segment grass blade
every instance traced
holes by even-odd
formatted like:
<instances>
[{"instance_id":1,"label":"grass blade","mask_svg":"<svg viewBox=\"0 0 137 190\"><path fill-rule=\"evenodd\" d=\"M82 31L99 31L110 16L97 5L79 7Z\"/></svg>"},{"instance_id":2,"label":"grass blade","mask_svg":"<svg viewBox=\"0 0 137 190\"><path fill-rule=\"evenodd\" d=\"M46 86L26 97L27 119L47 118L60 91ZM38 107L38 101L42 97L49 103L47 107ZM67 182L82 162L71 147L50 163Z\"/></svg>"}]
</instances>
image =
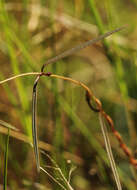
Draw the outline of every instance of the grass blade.
<instances>
[{"instance_id":1,"label":"grass blade","mask_svg":"<svg viewBox=\"0 0 137 190\"><path fill-rule=\"evenodd\" d=\"M100 123L103 136L104 137L105 145L108 156L112 170L115 180L117 187L118 190L122 190L122 186L121 185L119 176L117 170L113 155L110 143L108 134L107 129L107 128L103 119L101 113L99 115L99 119Z\"/></svg>"},{"instance_id":2,"label":"grass blade","mask_svg":"<svg viewBox=\"0 0 137 190\"><path fill-rule=\"evenodd\" d=\"M37 169L38 173L40 171L40 167L39 154L38 145L37 130L36 124L37 122L36 123L37 111L37 87L38 81L40 77L38 76L35 81L34 84L33 88L32 103L32 131L33 141L34 151L36 162Z\"/></svg>"},{"instance_id":3,"label":"grass blade","mask_svg":"<svg viewBox=\"0 0 137 190\"><path fill-rule=\"evenodd\" d=\"M5 152L4 165L4 181L3 190L7 190L7 174L8 160L8 153L9 141L10 129L8 129L8 132L6 140L5 148Z\"/></svg>"},{"instance_id":4,"label":"grass blade","mask_svg":"<svg viewBox=\"0 0 137 190\"><path fill-rule=\"evenodd\" d=\"M17 128L6 122L2 120L0 120L0 125L1 125L7 128L12 130L19 131Z\"/></svg>"},{"instance_id":5,"label":"grass blade","mask_svg":"<svg viewBox=\"0 0 137 190\"><path fill-rule=\"evenodd\" d=\"M6 45L8 54L10 59L11 67L13 71L15 74L19 74L20 73L20 69L19 64L17 57L17 50L15 47L15 40L14 38L16 35L14 30L13 34L14 32L14 36L12 36L11 29L12 28L10 25L11 23L9 15L6 11L5 8L5 1L1 0L3 1L0 1L0 13L1 11L0 17L1 27L4 34L5 40ZM29 106L28 102L28 98L25 92L24 91L24 85L21 79L15 81L17 89L17 90L19 97L22 108L20 111L21 111L21 115L24 114L24 117L21 117L22 124L28 126L25 129L30 138L31 140L32 138L31 134L31 130L29 126L30 124L31 126L31 116L32 115L28 114ZM22 111L23 109L23 113Z\"/></svg>"},{"instance_id":6,"label":"grass blade","mask_svg":"<svg viewBox=\"0 0 137 190\"><path fill-rule=\"evenodd\" d=\"M57 180L48 172L42 167L40 167L40 170L47 174L53 181L59 185L62 189L67 190L61 183Z\"/></svg>"},{"instance_id":7,"label":"grass blade","mask_svg":"<svg viewBox=\"0 0 137 190\"><path fill-rule=\"evenodd\" d=\"M66 178L63 173L61 169L56 162L57 161L53 161L55 160L51 158L53 157L49 157L51 156L47 154L43 151L41 152L52 162L53 166L53 168L54 168L59 172L59 176L60 175L62 180L67 187L68 190L74 190L67 179Z\"/></svg>"}]
</instances>

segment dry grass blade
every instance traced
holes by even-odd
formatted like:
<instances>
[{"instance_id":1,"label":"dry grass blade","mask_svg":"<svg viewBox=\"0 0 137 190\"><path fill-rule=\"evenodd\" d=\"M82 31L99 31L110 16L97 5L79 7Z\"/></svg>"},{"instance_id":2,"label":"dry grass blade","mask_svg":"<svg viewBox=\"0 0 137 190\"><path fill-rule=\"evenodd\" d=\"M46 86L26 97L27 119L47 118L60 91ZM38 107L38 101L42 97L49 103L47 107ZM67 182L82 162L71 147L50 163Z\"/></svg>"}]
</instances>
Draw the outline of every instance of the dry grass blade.
<instances>
[{"instance_id":1,"label":"dry grass blade","mask_svg":"<svg viewBox=\"0 0 137 190\"><path fill-rule=\"evenodd\" d=\"M32 72L28 73L24 73L17 75L14 76L1 81L0 80L0 84L2 84L9 81L13 80L19 77L27 76L34 75L39 75L41 73L37 72Z\"/></svg>"},{"instance_id":2,"label":"dry grass blade","mask_svg":"<svg viewBox=\"0 0 137 190\"><path fill-rule=\"evenodd\" d=\"M22 133L16 131L10 130L10 137L11 137L20 141L24 143L26 143L32 146L32 144L28 136L27 136ZM69 159L73 161L75 163L79 165L83 165L83 161L84 163L83 159L78 156L73 154L69 152L64 151L64 153L63 151L64 157L65 159ZM42 141L39 141L39 148L43 150L51 152L52 151L54 151L54 147L51 145ZM8 130L4 127L0 126L0 133L6 135L8 134Z\"/></svg>"},{"instance_id":3,"label":"dry grass blade","mask_svg":"<svg viewBox=\"0 0 137 190\"><path fill-rule=\"evenodd\" d=\"M118 190L122 190L122 186L121 185L119 176L117 170L113 155L109 139L106 125L105 124L104 120L100 112L99 117L99 119L102 132L105 143L105 145L108 156L112 170L116 183L117 187Z\"/></svg>"},{"instance_id":4,"label":"dry grass blade","mask_svg":"<svg viewBox=\"0 0 137 190\"><path fill-rule=\"evenodd\" d=\"M39 153L38 144L37 131L36 122L37 124L36 120L37 114L37 87L38 81L40 77L41 76L38 76L35 81L34 84L33 88L32 103L32 129L33 141L34 151L36 162L37 169L38 173L40 170L40 166Z\"/></svg>"},{"instance_id":5,"label":"dry grass blade","mask_svg":"<svg viewBox=\"0 0 137 190\"><path fill-rule=\"evenodd\" d=\"M1 125L7 128L13 130L18 131L20 130L10 124L2 120L0 120L0 125Z\"/></svg>"}]
</instances>

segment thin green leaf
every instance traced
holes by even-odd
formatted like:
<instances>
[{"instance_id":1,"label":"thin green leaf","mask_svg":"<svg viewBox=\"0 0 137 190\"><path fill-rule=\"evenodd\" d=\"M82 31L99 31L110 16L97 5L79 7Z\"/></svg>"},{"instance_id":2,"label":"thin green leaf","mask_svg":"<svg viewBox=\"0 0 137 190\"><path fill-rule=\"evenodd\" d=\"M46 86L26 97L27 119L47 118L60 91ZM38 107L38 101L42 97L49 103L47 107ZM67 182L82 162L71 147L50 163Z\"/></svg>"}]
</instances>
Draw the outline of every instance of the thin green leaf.
<instances>
[{"instance_id":1,"label":"thin green leaf","mask_svg":"<svg viewBox=\"0 0 137 190\"><path fill-rule=\"evenodd\" d=\"M15 30L13 33L10 26L10 19L8 14L5 9L5 4L3 0L1 3L0 1L0 10L2 14L0 14L0 21L2 22L1 27L4 33L6 45L7 47L9 57L11 62L11 66L13 71L15 74L19 74L20 72L19 64L17 58L17 51L14 45L15 42L14 37L16 36L15 34ZM17 88L18 93L21 105L23 110L26 110L21 113L24 114L24 117L21 117L21 118L23 125L29 126L31 123L31 117L28 113L27 115L28 108L29 110L28 98L25 92L24 91L24 86L21 79L19 79L15 81ZM25 128L25 129L30 138L32 139L31 132L31 131L30 127ZM14 36L11 35L14 34Z\"/></svg>"}]
</instances>

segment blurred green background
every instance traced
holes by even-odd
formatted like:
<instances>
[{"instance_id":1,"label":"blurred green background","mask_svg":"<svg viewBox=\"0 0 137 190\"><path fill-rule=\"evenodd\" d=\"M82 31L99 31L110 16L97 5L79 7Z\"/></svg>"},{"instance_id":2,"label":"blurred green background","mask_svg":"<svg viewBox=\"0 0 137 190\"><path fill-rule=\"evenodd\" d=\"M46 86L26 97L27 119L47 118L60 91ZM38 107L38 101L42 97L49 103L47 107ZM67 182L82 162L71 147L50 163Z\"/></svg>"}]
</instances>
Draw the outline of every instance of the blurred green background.
<instances>
[{"instance_id":1,"label":"blurred green background","mask_svg":"<svg viewBox=\"0 0 137 190\"><path fill-rule=\"evenodd\" d=\"M136 25L137 15L137 0L50 0L26 0L18 1L0 0L0 80L1 80L20 73L33 72L39 72L43 64L50 58L66 50L106 32L121 26L128 24L127 28L103 41L97 43L51 65L47 66L46 71L65 76L67 76L85 83L102 102L104 110L111 116L115 124L116 128L120 133L126 143L131 149L135 157L137 157L137 103L136 99L137 89L137 29ZM81 88L64 81L43 77L40 81L38 87L38 129L40 144L41 148L47 152L56 161L67 178L71 167L77 166L71 177L71 184L74 189L83 190L103 190L107 189L112 190L116 189L115 183L105 150L103 137L102 136L97 113L92 113L85 101L85 92ZM32 189L41 190L62 189L43 173L37 174L33 150L30 143L32 139L31 119L32 115L32 89L35 76L27 76L22 78L0 85L0 119L13 125L21 131L19 132L10 131L8 166L8 189L16 189L25 190ZM110 129L109 130L109 135L114 155L121 181L124 190L137 190L137 175L135 170L130 164L128 159L120 148ZM0 126L0 189L3 189L3 178L5 145L7 129ZM47 158L41 154L41 162L43 167L50 164ZM48 171L56 178L56 173L52 170Z\"/></svg>"}]
</instances>

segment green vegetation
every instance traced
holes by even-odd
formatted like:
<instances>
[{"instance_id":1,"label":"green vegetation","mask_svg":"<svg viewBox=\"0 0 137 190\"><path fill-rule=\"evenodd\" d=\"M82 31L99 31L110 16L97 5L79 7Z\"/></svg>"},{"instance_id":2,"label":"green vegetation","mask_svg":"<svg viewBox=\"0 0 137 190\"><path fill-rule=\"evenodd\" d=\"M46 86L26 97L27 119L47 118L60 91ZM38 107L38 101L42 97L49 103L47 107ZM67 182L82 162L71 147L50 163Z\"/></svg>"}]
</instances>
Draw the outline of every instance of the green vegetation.
<instances>
[{"instance_id":1,"label":"green vegetation","mask_svg":"<svg viewBox=\"0 0 137 190\"><path fill-rule=\"evenodd\" d=\"M115 136L110 127L97 113L90 110L85 100L85 91L77 85L73 85L71 81L59 80L55 77L41 76L37 86L37 96L34 91L33 87L36 76L41 70L42 65L46 63L50 58L60 54L65 51L82 43L114 29L127 25L125 29L110 36L96 43L58 61L48 65L44 69L45 73L50 72L54 74L72 78L85 84L102 103L104 111L113 119L115 127L122 137L125 143L131 150L133 157L137 156L137 129L136 125L137 105L136 97L137 91L136 22L137 1L107 0L90 0L86 1L82 0L69 1L65 0L56 1L56 0L19 1L8 1L0 0L0 81L13 76L23 73L30 73L30 75L22 77L0 84L0 168L1 173L0 188L7 189L21 189L26 190L31 189L44 190L59 189L77 190L88 190L92 189L97 190L112 190L117 189L115 184L121 189L118 179L119 177L123 190L137 190L137 171L122 150L117 141ZM108 130L108 135L104 137L108 146L112 145L112 151L114 155L110 152L109 156L112 160L110 164L105 148L105 144L101 130L101 126L104 134ZM115 168L111 169L115 164L113 160L113 156L115 160L118 173ZM37 128L39 144L39 146L35 134ZM32 145L33 139L35 139L34 150ZM32 133L32 122L33 124L33 136ZM32 97L34 98L32 107ZM94 101L93 106L97 106ZM110 140L109 144L108 136Z\"/></svg>"}]
</instances>

